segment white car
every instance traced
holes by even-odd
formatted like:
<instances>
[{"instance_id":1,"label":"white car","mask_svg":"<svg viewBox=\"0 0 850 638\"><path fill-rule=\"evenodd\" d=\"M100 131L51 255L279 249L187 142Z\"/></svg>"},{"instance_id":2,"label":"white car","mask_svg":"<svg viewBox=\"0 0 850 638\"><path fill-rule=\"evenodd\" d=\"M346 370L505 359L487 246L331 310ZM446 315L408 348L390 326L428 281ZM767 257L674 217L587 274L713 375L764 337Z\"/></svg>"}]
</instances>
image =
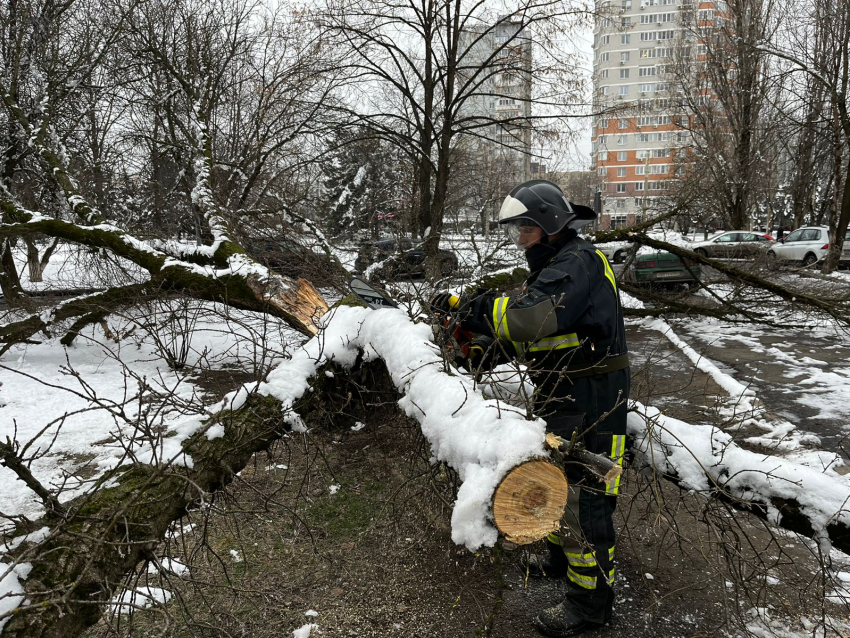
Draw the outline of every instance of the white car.
<instances>
[{"instance_id":1,"label":"white car","mask_svg":"<svg viewBox=\"0 0 850 638\"><path fill-rule=\"evenodd\" d=\"M623 263L633 246L632 242L620 241L615 241L609 242L595 244L595 247L602 252L610 263Z\"/></svg>"},{"instance_id":2,"label":"white car","mask_svg":"<svg viewBox=\"0 0 850 638\"><path fill-rule=\"evenodd\" d=\"M825 226L809 226L797 229L781 239L771 247L768 253L768 257L774 259L778 262L796 262L801 263L805 266L809 266L825 258L829 248L829 228ZM841 263L850 262L850 230L845 237L845 242L840 259Z\"/></svg>"}]
</instances>

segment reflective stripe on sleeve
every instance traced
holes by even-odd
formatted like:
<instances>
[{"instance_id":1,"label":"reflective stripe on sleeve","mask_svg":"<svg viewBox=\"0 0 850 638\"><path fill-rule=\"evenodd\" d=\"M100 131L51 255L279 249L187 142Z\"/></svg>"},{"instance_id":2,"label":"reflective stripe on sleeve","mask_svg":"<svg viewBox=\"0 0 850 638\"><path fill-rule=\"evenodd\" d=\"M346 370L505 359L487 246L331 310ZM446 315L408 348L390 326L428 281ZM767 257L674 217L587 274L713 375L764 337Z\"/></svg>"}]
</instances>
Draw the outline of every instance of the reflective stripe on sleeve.
<instances>
[{"instance_id":1,"label":"reflective stripe on sleeve","mask_svg":"<svg viewBox=\"0 0 850 638\"><path fill-rule=\"evenodd\" d=\"M586 589L596 589L597 580L596 576L586 576L578 574L570 568L568 568L567 575L570 580L582 587Z\"/></svg>"},{"instance_id":2,"label":"reflective stripe on sleeve","mask_svg":"<svg viewBox=\"0 0 850 638\"><path fill-rule=\"evenodd\" d=\"M502 297L496 299L494 303L493 318L493 322L495 333L497 338L503 339L511 341L510 334L507 323L506 312L510 297Z\"/></svg>"},{"instance_id":3,"label":"reflective stripe on sleeve","mask_svg":"<svg viewBox=\"0 0 850 638\"><path fill-rule=\"evenodd\" d=\"M551 532L547 537L548 541L559 546L561 545L561 540L560 536L556 533L555 532Z\"/></svg>"},{"instance_id":4,"label":"reflective stripe on sleeve","mask_svg":"<svg viewBox=\"0 0 850 638\"><path fill-rule=\"evenodd\" d=\"M615 546L612 545L609 549L608 551L608 555L609 561L613 561L615 556Z\"/></svg>"},{"instance_id":5,"label":"reflective stripe on sleeve","mask_svg":"<svg viewBox=\"0 0 850 638\"><path fill-rule=\"evenodd\" d=\"M615 579L615 568L611 568L609 572L607 580L609 585L614 583Z\"/></svg>"},{"instance_id":6,"label":"reflective stripe on sleeve","mask_svg":"<svg viewBox=\"0 0 850 638\"><path fill-rule=\"evenodd\" d=\"M621 466L623 461L625 441L625 435L613 435L612 440L611 459L616 463ZM617 495L618 493L621 478L621 474L612 481L606 485L606 494L613 495Z\"/></svg>"},{"instance_id":7,"label":"reflective stripe on sleeve","mask_svg":"<svg viewBox=\"0 0 850 638\"><path fill-rule=\"evenodd\" d=\"M529 345L528 352L534 352L564 349L578 347L580 343L576 333L568 333L570 334L555 335L538 340Z\"/></svg>"},{"instance_id":8,"label":"reflective stripe on sleeve","mask_svg":"<svg viewBox=\"0 0 850 638\"><path fill-rule=\"evenodd\" d=\"M616 279L612 269L607 259L602 251L597 249L596 253L601 259L603 263L605 276L611 284L615 292L617 291Z\"/></svg>"}]
</instances>

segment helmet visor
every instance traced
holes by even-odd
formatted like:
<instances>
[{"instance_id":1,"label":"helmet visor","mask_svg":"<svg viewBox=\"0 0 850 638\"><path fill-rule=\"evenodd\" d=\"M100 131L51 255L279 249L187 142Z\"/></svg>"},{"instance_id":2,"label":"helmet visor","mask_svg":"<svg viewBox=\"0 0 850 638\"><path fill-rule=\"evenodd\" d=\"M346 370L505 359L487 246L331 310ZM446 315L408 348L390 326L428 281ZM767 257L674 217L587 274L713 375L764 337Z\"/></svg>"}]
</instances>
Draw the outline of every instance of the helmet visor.
<instances>
[{"instance_id":1,"label":"helmet visor","mask_svg":"<svg viewBox=\"0 0 850 638\"><path fill-rule=\"evenodd\" d=\"M526 250L532 246L540 242L543 235L542 227L527 219L516 219L504 223L507 235L512 242L519 248Z\"/></svg>"}]
</instances>

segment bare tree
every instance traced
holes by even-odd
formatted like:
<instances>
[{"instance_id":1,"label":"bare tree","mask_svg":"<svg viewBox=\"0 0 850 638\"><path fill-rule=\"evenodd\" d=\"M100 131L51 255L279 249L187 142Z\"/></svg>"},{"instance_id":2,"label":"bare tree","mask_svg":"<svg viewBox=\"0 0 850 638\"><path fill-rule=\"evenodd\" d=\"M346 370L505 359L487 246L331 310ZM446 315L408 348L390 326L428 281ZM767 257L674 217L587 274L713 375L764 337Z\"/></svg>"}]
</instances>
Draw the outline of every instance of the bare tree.
<instances>
[{"instance_id":1,"label":"bare tree","mask_svg":"<svg viewBox=\"0 0 850 638\"><path fill-rule=\"evenodd\" d=\"M567 50L571 27L581 22L587 14L587 6L528 0L497 14L480 2L469 5L441 0L414 3L383 0L344 0L326 3L321 22L335 46L346 52L349 71L359 82L359 91L350 93L344 115L367 126L402 150L416 166L418 233L425 238L425 253L430 275L439 274L437 254L448 197L456 149L465 137L467 150L476 139L486 148L502 148L516 155L515 174L523 177L530 154L530 136L535 124L570 114L570 107L579 103L580 85L573 56Z\"/></svg>"},{"instance_id":2,"label":"bare tree","mask_svg":"<svg viewBox=\"0 0 850 638\"><path fill-rule=\"evenodd\" d=\"M768 55L754 48L754 44L770 39L777 28L777 7L775 2L758 2L751 0L731 0L714 9L693 9L682 12L686 29L662 78L670 85L671 104L683 107L674 122L687 133L693 149L682 149L677 155L679 178L677 201L691 200L703 222L716 218L731 228L751 228L759 213L759 208L772 198L775 188L774 167L778 151L779 127L774 106L780 98L781 83Z\"/></svg>"}]
</instances>

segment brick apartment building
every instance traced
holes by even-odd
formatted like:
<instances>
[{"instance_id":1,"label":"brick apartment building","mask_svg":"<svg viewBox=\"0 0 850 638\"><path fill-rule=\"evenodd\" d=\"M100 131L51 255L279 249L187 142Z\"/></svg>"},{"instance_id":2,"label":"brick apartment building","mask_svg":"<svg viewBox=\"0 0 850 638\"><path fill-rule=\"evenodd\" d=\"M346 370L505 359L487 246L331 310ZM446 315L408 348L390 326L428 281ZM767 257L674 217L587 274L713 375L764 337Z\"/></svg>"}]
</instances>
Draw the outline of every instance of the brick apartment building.
<instances>
[{"instance_id":1,"label":"brick apartment building","mask_svg":"<svg viewBox=\"0 0 850 638\"><path fill-rule=\"evenodd\" d=\"M696 69L705 56L701 39L706 36L725 9L722 2L701 2L697 0L601 0L594 30L594 113L592 137L592 156L602 203L600 227L606 229L632 225L654 211L663 201L677 170L675 165L678 154L688 152L691 121L678 94L678 84L673 69Z\"/></svg>"}]
</instances>

